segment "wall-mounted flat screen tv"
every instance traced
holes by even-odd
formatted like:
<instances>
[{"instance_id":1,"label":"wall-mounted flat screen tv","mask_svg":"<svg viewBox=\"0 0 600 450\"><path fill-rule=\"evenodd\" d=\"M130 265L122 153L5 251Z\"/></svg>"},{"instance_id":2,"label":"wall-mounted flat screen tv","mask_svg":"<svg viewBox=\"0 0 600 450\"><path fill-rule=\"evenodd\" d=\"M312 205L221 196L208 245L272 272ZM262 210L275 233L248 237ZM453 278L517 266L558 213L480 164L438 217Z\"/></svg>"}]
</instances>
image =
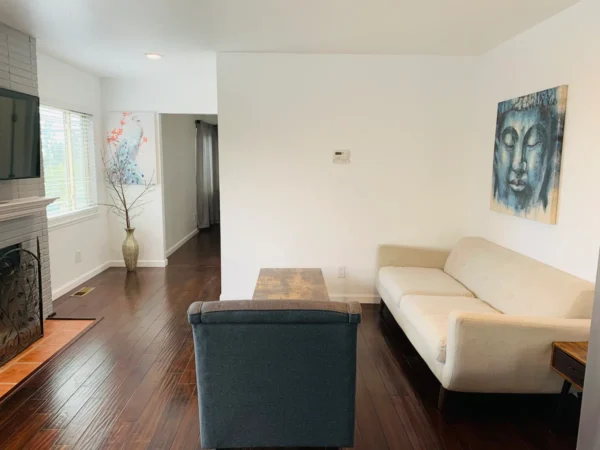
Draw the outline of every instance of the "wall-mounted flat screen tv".
<instances>
[{"instance_id":1,"label":"wall-mounted flat screen tv","mask_svg":"<svg viewBox=\"0 0 600 450\"><path fill-rule=\"evenodd\" d=\"M5 180L40 177L40 135L39 98L34 96L0 88L0 180Z\"/></svg>"}]
</instances>

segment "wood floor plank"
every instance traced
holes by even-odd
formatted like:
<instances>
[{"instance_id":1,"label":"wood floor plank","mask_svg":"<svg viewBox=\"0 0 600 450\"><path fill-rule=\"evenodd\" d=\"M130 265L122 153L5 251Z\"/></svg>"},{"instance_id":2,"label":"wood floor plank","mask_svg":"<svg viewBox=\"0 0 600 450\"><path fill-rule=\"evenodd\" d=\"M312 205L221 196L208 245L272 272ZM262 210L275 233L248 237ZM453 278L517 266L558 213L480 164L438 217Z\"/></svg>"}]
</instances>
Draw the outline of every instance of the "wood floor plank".
<instances>
[{"instance_id":1,"label":"wood floor plank","mask_svg":"<svg viewBox=\"0 0 600 450\"><path fill-rule=\"evenodd\" d=\"M107 435L104 440L99 447L104 450L115 450L122 449L127 439L131 432L134 423L130 422L116 422L111 428L110 432Z\"/></svg>"},{"instance_id":2,"label":"wood floor plank","mask_svg":"<svg viewBox=\"0 0 600 450\"><path fill-rule=\"evenodd\" d=\"M359 361L359 366L357 374L356 409L356 421L358 426L361 430L362 435L369 437L369 441L373 448L378 448L382 450L388 450L388 446L381 424L374 407L371 395L365 383L361 368L361 364Z\"/></svg>"},{"instance_id":3,"label":"wood floor plank","mask_svg":"<svg viewBox=\"0 0 600 450\"><path fill-rule=\"evenodd\" d=\"M161 416L173 393L180 375L176 374L165 374L160 384L148 402L139 418L134 425L131 435L127 441L126 446L139 445L149 445L156 430Z\"/></svg>"},{"instance_id":4,"label":"wood floor plank","mask_svg":"<svg viewBox=\"0 0 600 450\"><path fill-rule=\"evenodd\" d=\"M23 447L28 450L45 450L53 448L53 444L60 430L43 430L36 433Z\"/></svg>"},{"instance_id":5,"label":"wood floor plank","mask_svg":"<svg viewBox=\"0 0 600 450\"><path fill-rule=\"evenodd\" d=\"M15 450L24 448L28 442L40 429L43 423L47 420L47 416L43 415L37 415L22 421L22 426L10 436L6 436L6 440L2 445L2 450Z\"/></svg>"},{"instance_id":6,"label":"wood floor plank","mask_svg":"<svg viewBox=\"0 0 600 450\"><path fill-rule=\"evenodd\" d=\"M407 432L410 442L415 450L443 450L444 447L437 435L436 431L430 423L429 419L426 413L416 401L410 396L394 396L392 399L398 415L403 424L404 428Z\"/></svg>"},{"instance_id":7,"label":"wood floor plank","mask_svg":"<svg viewBox=\"0 0 600 450\"><path fill-rule=\"evenodd\" d=\"M405 450L412 449L412 445L404 428L398 416L395 408L379 372L369 352L369 349L361 332L358 333L358 347L359 371L363 376L378 418L390 450L400 449Z\"/></svg>"},{"instance_id":8,"label":"wood floor plank","mask_svg":"<svg viewBox=\"0 0 600 450\"><path fill-rule=\"evenodd\" d=\"M398 361L392 354L378 324L378 313L371 308L363 308L363 314L370 320L364 320L361 332L370 350L371 356L383 380L387 390L391 396L406 395L415 396L414 390L404 375Z\"/></svg>"},{"instance_id":9,"label":"wood floor plank","mask_svg":"<svg viewBox=\"0 0 600 450\"><path fill-rule=\"evenodd\" d=\"M423 405L429 419L429 422L439 440L443 443L443 448L447 450L466 450L460 443L455 431L446 421L443 413L438 410L436 406Z\"/></svg>"},{"instance_id":10,"label":"wood floor plank","mask_svg":"<svg viewBox=\"0 0 600 450\"><path fill-rule=\"evenodd\" d=\"M200 435L198 401L198 393L196 388L194 387L192 395L181 420L171 446L171 450L193 450L197 448L199 444L198 440Z\"/></svg>"},{"instance_id":11,"label":"wood floor plank","mask_svg":"<svg viewBox=\"0 0 600 450\"><path fill-rule=\"evenodd\" d=\"M149 450L154 450L167 449L171 448L177 433L178 428L185 415L188 406L195 390L195 386L187 384L177 384L159 420L155 431L147 448Z\"/></svg>"},{"instance_id":12,"label":"wood floor plank","mask_svg":"<svg viewBox=\"0 0 600 450\"><path fill-rule=\"evenodd\" d=\"M18 409L12 417L12 419L0 432L0 436L8 441L12 440L12 437L20 433L24 422L28 421L34 416L44 402L41 400L33 400L26 403L23 408ZM35 423L39 423L41 428L43 422L35 421ZM32 432L31 428L28 432Z\"/></svg>"},{"instance_id":13,"label":"wood floor plank","mask_svg":"<svg viewBox=\"0 0 600 450\"><path fill-rule=\"evenodd\" d=\"M76 448L89 449L98 448L105 440L106 436L130 397L156 359L156 355L144 355L140 360L135 363L135 369L121 382L122 377L115 377L114 385L119 384L118 389L96 392L93 396L104 401L100 410L80 436L76 444Z\"/></svg>"}]
</instances>

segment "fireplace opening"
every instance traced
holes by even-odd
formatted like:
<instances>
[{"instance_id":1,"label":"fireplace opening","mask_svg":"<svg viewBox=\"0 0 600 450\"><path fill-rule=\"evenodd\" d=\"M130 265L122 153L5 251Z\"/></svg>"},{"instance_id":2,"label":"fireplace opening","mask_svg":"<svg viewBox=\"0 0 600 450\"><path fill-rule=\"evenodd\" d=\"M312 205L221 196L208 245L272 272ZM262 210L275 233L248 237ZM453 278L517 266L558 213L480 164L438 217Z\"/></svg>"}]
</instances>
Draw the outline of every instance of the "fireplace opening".
<instances>
[{"instance_id":1,"label":"fireplace opening","mask_svg":"<svg viewBox=\"0 0 600 450\"><path fill-rule=\"evenodd\" d=\"M42 289L39 239L37 245L37 255L24 248L22 244L13 245L0 249L0 367L5 364L27 348L34 342L43 336L43 314Z\"/></svg>"}]
</instances>

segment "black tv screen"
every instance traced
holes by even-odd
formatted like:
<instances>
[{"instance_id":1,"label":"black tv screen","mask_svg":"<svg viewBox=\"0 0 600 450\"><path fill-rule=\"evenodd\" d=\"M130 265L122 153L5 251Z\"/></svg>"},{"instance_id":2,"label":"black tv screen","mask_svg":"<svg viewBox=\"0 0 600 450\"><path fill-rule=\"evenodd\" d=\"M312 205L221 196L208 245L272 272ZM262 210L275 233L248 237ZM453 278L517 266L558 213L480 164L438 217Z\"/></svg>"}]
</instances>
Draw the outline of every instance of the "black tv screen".
<instances>
[{"instance_id":1,"label":"black tv screen","mask_svg":"<svg viewBox=\"0 0 600 450\"><path fill-rule=\"evenodd\" d=\"M34 96L0 88L0 180L34 178L40 177L40 135L39 98Z\"/></svg>"}]
</instances>

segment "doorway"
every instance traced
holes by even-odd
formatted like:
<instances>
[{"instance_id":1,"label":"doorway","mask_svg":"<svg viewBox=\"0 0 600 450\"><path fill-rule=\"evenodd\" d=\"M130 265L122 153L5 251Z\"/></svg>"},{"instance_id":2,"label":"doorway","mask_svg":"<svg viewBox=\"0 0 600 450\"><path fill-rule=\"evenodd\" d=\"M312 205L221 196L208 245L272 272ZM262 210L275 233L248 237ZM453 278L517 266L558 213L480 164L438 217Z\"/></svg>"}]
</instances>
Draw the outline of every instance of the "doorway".
<instances>
[{"instance_id":1,"label":"doorway","mask_svg":"<svg viewBox=\"0 0 600 450\"><path fill-rule=\"evenodd\" d=\"M170 114L160 114L164 188L165 250L167 258L191 240L194 240L186 248L207 256L206 265L220 265L220 245L214 245L220 242L220 201L219 178L218 129L218 115Z\"/></svg>"}]
</instances>

